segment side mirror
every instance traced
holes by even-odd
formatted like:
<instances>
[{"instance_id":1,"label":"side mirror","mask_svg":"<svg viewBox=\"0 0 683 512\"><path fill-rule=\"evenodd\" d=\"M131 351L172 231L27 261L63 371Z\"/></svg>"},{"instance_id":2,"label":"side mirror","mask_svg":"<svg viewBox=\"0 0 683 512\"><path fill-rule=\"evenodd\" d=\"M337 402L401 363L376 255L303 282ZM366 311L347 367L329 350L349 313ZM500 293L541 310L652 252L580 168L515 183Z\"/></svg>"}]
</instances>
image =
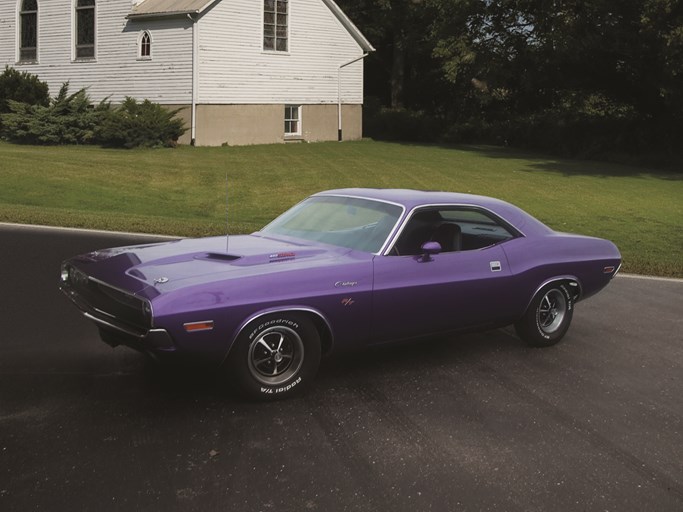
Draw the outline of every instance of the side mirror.
<instances>
[{"instance_id":1,"label":"side mirror","mask_svg":"<svg viewBox=\"0 0 683 512\"><path fill-rule=\"evenodd\" d=\"M422 254L420 261L425 262L432 261L432 256L440 253L442 249L441 245L435 241L428 241L421 246Z\"/></svg>"}]
</instances>

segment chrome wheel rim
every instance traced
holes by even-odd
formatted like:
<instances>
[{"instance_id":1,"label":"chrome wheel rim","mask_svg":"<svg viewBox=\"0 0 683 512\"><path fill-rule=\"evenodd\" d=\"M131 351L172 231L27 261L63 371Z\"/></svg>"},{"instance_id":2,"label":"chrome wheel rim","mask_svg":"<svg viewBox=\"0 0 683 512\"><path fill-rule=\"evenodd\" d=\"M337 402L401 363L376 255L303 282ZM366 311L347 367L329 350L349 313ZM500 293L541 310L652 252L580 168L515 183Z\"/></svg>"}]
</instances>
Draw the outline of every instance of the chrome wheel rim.
<instances>
[{"instance_id":1,"label":"chrome wheel rim","mask_svg":"<svg viewBox=\"0 0 683 512\"><path fill-rule=\"evenodd\" d=\"M304 354L304 346L301 337L292 329L282 326L276 326L265 330L256 337L249 346L248 364L251 375L262 384L271 385L278 385L287 382L292 376L296 375L302 366Z\"/></svg>"},{"instance_id":2,"label":"chrome wheel rim","mask_svg":"<svg viewBox=\"0 0 683 512\"><path fill-rule=\"evenodd\" d=\"M565 296L560 290L554 289L549 291L543 296L537 309L537 323L542 332L546 334L551 334L557 331L563 323L567 310L567 301Z\"/></svg>"}]
</instances>

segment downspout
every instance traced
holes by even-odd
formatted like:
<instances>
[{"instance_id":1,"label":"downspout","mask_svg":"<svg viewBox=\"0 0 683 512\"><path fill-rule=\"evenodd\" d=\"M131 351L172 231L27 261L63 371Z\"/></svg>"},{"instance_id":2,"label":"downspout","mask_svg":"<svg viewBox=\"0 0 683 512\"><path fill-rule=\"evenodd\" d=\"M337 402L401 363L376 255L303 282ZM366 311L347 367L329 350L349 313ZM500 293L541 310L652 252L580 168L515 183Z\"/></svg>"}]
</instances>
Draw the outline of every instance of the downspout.
<instances>
[{"instance_id":1,"label":"downspout","mask_svg":"<svg viewBox=\"0 0 683 512\"><path fill-rule=\"evenodd\" d=\"M197 30L197 18L188 13L187 16L192 22L192 79L191 102L191 145L195 147L196 139L196 111L198 82L197 77L198 43Z\"/></svg>"},{"instance_id":2,"label":"downspout","mask_svg":"<svg viewBox=\"0 0 683 512\"><path fill-rule=\"evenodd\" d=\"M370 53L365 53L361 56L353 59L345 63L341 64L338 68L338 133L338 141L342 141L342 103L341 80L341 72L342 68L346 67L368 56Z\"/></svg>"}]
</instances>

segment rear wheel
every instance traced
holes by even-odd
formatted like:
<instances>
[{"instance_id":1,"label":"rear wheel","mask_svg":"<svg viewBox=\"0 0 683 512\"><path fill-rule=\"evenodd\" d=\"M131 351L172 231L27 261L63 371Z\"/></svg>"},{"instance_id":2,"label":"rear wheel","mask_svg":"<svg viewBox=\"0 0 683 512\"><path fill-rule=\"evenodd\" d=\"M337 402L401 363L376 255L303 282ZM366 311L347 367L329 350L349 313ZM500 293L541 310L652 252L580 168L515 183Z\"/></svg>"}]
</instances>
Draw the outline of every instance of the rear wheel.
<instances>
[{"instance_id":1,"label":"rear wheel","mask_svg":"<svg viewBox=\"0 0 683 512\"><path fill-rule=\"evenodd\" d=\"M561 340L568 330L573 314L573 296L565 283L551 283L540 290L532 301L523 317L515 325L516 331L520 338L532 346L544 347L553 345Z\"/></svg>"},{"instance_id":2,"label":"rear wheel","mask_svg":"<svg viewBox=\"0 0 683 512\"><path fill-rule=\"evenodd\" d=\"M230 359L230 369L241 389L250 397L265 400L270 400L289 397L304 389L312 380L319 366L321 355L321 346L319 334L314 326L305 316L291 313L282 313L268 316L257 320L245 328L238 338Z\"/></svg>"}]
</instances>

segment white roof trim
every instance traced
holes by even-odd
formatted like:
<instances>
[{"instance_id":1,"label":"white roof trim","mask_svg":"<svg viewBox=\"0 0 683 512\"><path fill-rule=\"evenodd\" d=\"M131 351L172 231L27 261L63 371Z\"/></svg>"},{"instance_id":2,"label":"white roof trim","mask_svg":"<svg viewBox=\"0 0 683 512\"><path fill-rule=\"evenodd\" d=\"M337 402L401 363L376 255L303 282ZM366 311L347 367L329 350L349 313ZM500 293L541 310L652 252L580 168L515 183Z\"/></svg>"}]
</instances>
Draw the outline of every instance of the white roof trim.
<instances>
[{"instance_id":1,"label":"white roof trim","mask_svg":"<svg viewBox=\"0 0 683 512\"><path fill-rule=\"evenodd\" d=\"M361 47L366 52L370 52L375 51L375 49L362 33L333 0L322 0L338 19L345 28Z\"/></svg>"},{"instance_id":2,"label":"white roof trim","mask_svg":"<svg viewBox=\"0 0 683 512\"><path fill-rule=\"evenodd\" d=\"M200 14L220 0L144 0L133 7L127 17L129 19L135 19L166 16L174 16L190 14ZM334 0L321 0L332 12L342 25L365 52L371 52L376 50L360 31L335 2Z\"/></svg>"},{"instance_id":3,"label":"white roof trim","mask_svg":"<svg viewBox=\"0 0 683 512\"><path fill-rule=\"evenodd\" d=\"M127 17L129 19L152 17L169 16L191 14L201 14L213 4L220 0L143 0L142 2L133 7Z\"/></svg>"}]
</instances>

